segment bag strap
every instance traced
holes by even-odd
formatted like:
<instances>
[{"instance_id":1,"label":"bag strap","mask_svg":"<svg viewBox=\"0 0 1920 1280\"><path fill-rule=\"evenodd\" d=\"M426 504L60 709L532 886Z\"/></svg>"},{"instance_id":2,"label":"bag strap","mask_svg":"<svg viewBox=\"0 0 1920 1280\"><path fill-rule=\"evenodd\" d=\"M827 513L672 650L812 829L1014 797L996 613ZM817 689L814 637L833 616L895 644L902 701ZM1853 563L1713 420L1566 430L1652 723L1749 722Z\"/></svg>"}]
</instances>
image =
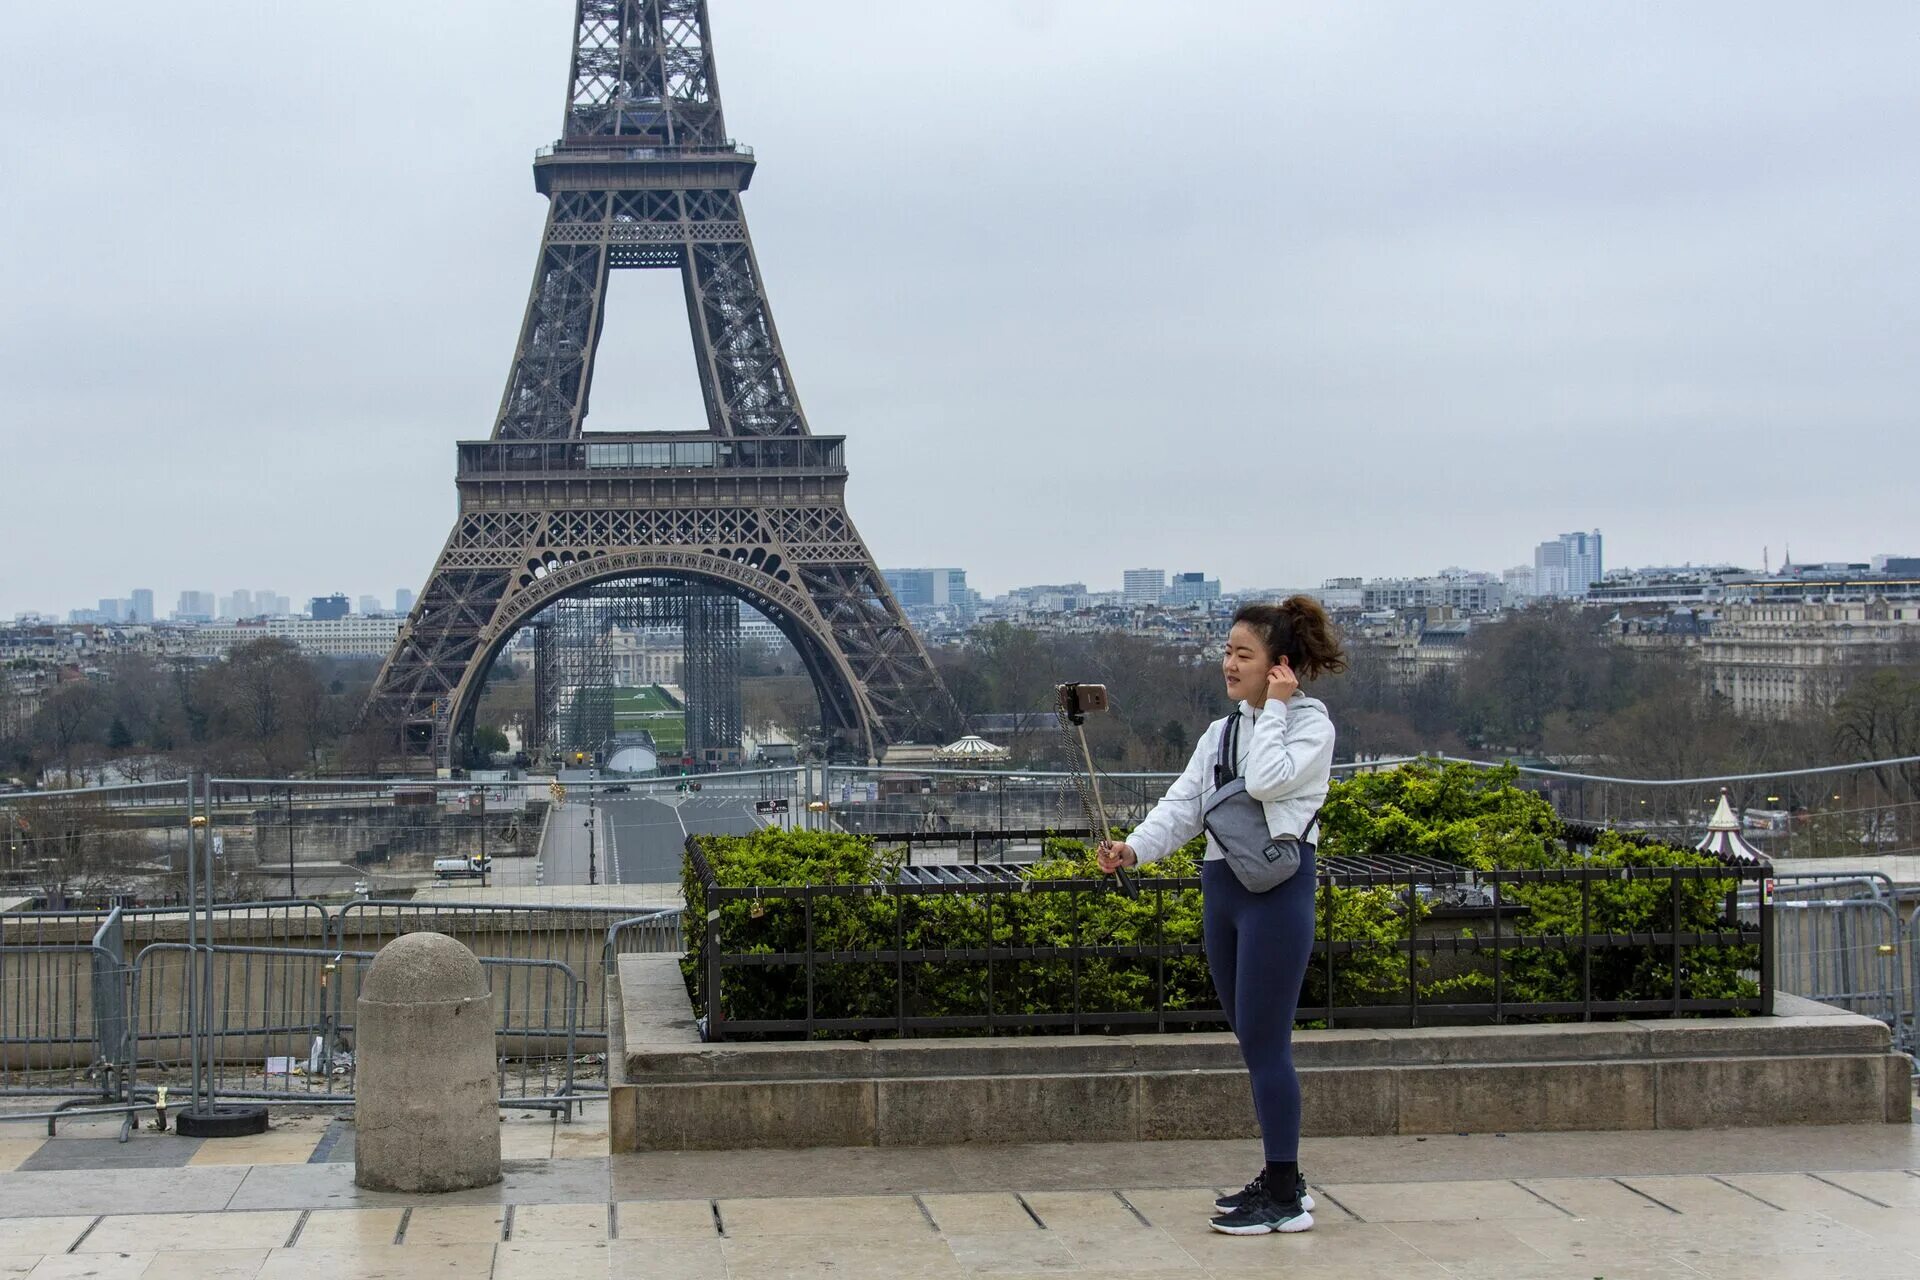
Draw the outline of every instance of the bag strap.
<instances>
[{"instance_id":1,"label":"bag strap","mask_svg":"<svg viewBox=\"0 0 1920 1280\"><path fill-rule=\"evenodd\" d=\"M1215 763L1214 784L1216 789L1222 787L1238 775L1237 762L1237 750L1241 715L1237 707L1222 732L1219 752Z\"/></svg>"},{"instance_id":2,"label":"bag strap","mask_svg":"<svg viewBox=\"0 0 1920 1280\"><path fill-rule=\"evenodd\" d=\"M1219 788L1238 776L1238 744L1241 715L1237 707L1221 736L1221 743L1215 766L1215 787ZM1313 813L1297 837L1304 842L1317 824L1325 806L1324 802Z\"/></svg>"}]
</instances>

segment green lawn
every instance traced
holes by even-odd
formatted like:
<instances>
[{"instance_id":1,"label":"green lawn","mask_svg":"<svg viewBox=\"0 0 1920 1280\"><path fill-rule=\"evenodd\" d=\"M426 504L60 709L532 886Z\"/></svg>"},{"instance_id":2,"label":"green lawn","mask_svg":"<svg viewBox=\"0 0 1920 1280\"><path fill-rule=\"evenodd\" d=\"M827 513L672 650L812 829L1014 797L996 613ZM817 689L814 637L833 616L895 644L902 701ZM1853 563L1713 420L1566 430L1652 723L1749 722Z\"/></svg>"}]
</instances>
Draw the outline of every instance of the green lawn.
<instances>
[{"instance_id":1,"label":"green lawn","mask_svg":"<svg viewBox=\"0 0 1920 1280\"><path fill-rule=\"evenodd\" d=\"M685 744L684 707L658 686L618 688L614 692L614 727L617 732L644 730L650 733L663 756L681 754Z\"/></svg>"}]
</instances>

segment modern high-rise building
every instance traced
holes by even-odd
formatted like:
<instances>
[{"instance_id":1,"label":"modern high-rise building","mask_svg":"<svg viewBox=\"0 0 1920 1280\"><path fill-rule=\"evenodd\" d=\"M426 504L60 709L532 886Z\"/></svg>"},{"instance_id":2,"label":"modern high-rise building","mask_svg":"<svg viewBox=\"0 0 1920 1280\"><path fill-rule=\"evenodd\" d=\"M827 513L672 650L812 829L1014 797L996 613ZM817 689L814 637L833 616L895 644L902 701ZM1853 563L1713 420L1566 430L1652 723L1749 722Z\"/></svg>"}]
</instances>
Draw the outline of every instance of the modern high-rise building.
<instances>
[{"instance_id":1,"label":"modern high-rise building","mask_svg":"<svg viewBox=\"0 0 1920 1280\"><path fill-rule=\"evenodd\" d=\"M395 590L395 612L403 616L410 613L416 598L415 592L411 589L402 587Z\"/></svg>"},{"instance_id":2,"label":"modern high-rise building","mask_svg":"<svg viewBox=\"0 0 1920 1280\"><path fill-rule=\"evenodd\" d=\"M336 620L347 617L350 611L349 600L342 594L336 593L329 596L310 598L309 617L316 621Z\"/></svg>"},{"instance_id":3,"label":"modern high-rise building","mask_svg":"<svg viewBox=\"0 0 1920 1280\"><path fill-rule=\"evenodd\" d=\"M1158 604L1166 590L1166 572L1162 569L1128 569L1123 573L1123 602L1129 606Z\"/></svg>"},{"instance_id":4,"label":"modern high-rise building","mask_svg":"<svg viewBox=\"0 0 1920 1280\"><path fill-rule=\"evenodd\" d=\"M1174 575L1162 597L1163 602L1172 606L1181 607L1218 600L1221 593L1219 580L1206 578L1203 572L1182 572Z\"/></svg>"},{"instance_id":5,"label":"modern high-rise building","mask_svg":"<svg viewBox=\"0 0 1920 1280\"><path fill-rule=\"evenodd\" d=\"M103 598L98 601L97 611L105 622L119 623L128 621L131 605L130 600L117 598Z\"/></svg>"},{"instance_id":6,"label":"modern high-rise building","mask_svg":"<svg viewBox=\"0 0 1920 1280\"><path fill-rule=\"evenodd\" d=\"M1534 595L1554 597L1585 597L1587 589L1603 577L1602 536L1598 529L1589 533L1577 532L1560 535L1556 540L1540 543L1535 552Z\"/></svg>"},{"instance_id":7,"label":"modern high-rise building","mask_svg":"<svg viewBox=\"0 0 1920 1280\"><path fill-rule=\"evenodd\" d=\"M361 616L368 617L376 616L385 612L378 598L371 595L363 594L358 597L357 606L357 611Z\"/></svg>"},{"instance_id":8,"label":"modern high-rise building","mask_svg":"<svg viewBox=\"0 0 1920 1280\"><path fill-rule=\"evenodd\" d=\"M209 622L214 620L218 612L216 598L212 592L188 590L181 592L173 619L180 622Z\"/></svg>"},{"instance_id":9,"label":"modern high-rise building","mask_svg":"<svg viewBox=\"0 0 1920 1280\"><path fill-rule=\"evenodd\" d=\"M154 602L154 592L150 589L139 588L132 590L130 597L129 621L137 623L151 623L155 621Z\"/></svg>"},{"instance_id":10,"label":"modern high-rise building","mask_svg":"<svg viewBox=\"0 0 1920 1280\"><path fill-rule=\"evenodd\" d=\"M908 569L882 569L882 575L902 608L965 605L969 599L965 570L956 568L912 568Z\"/></svg>"}]
</instances>

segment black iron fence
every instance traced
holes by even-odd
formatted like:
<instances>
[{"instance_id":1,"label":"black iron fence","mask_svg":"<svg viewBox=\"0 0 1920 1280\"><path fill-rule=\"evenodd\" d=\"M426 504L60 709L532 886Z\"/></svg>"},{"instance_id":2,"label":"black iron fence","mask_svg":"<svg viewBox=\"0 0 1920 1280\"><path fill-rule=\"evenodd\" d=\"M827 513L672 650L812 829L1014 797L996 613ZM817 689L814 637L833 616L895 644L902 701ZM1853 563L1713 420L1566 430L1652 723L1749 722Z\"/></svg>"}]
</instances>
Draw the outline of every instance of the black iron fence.
<instances>
[{"instance_id":1,"label":"black iron fence","mask_svg":"<svg viewBox=\"0 0 1920 1280\"><path fill-rule=\"evenodd\" d=\"M914 866L887 883L723 886L697 836L686 847L704 891L704 921L689 919L691 985L708 1038L1185 1030L1225 1026L1205 972L1197 876L1139 876L1139 898L1121 898L1104 879L1033 879L1023 866ZM1405 1026L1771 1012L1773 1003L1772 904L1763 867L1744 865L1582 865L1484 871L1420 858L1329 859L1318 870L1315 944L1297 1017L1325 1027Z\"/></svg>"}]
</instances>

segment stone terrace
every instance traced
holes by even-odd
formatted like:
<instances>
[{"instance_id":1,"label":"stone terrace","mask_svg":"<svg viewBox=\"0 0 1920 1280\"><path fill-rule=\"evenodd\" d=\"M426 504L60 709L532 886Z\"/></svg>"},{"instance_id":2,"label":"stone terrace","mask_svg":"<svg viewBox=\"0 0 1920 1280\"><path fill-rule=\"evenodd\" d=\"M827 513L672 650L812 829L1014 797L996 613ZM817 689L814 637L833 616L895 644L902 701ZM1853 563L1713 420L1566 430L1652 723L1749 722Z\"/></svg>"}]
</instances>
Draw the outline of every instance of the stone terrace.
<instances>
[{"instance_id":1,"label":"stone terrace","mask_svg":"<svg viewBox=\"0 0 1920 1280\"><path fill-rule=\"evenodd\" d=\"M508 1176L500 1187L436 1197L366 1193L352 1186L352 1126L323 1116L279 1117L268 1135L220 1142L144 1132L123 1146L110 1123L77 1121L52 1140L28 1121L0 1126L0 1277L320 1277L602 1277L725 1280L1110 1276L1144 1280L1285 1274L1339 1280L1740 1277L1911 1277L1920 1259L1920 1144L1911 1125L1879 1125L1675 1132L1453 1135L1309 1140L1302 1157L1322 1203L1313 1233L1237 1240L1209 1233L1204 1222L1213 1190L1238 1184L1259 1158L1252 1141L1217 1141L608 1155L603 1113L567 1125L513 1116L502 1125Z\"/></svg>"}]
</instances>

